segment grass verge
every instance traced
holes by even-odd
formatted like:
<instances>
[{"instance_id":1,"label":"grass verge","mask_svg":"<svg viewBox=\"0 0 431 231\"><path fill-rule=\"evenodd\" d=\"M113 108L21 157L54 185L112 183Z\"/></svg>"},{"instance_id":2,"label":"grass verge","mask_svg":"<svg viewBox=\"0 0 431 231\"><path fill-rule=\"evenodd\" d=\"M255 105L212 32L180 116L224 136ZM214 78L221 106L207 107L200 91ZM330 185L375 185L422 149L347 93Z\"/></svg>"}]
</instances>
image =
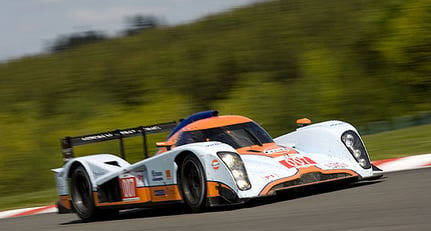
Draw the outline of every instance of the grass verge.
<instances>
[{"instance_id":1,"label":"grass verge","mask_svg":"<svg viewBox=\"0 0 431 231\"><path fill-rule=\"evenodd\" d=\"M57 196L56 189L52 188L53 189L47 189L42 191L38 191L9 196L4 197L0 197L0 211L15 209L29 207L34 207L55 204L58 198Z\"/></svg>"},{"instance_id":2,"label":"grass verge","mask_svg":"<svg viewBox=\"0 0 431 231\"><path fill-rule=\"evenodd\" d=\"M376 160L387 159L406 156L411 155L431 153L431 124L426 125L417 126L396 130L369 135L363 137L363 140L366 146L372 160Z\"/></svg>"}]
</instances>

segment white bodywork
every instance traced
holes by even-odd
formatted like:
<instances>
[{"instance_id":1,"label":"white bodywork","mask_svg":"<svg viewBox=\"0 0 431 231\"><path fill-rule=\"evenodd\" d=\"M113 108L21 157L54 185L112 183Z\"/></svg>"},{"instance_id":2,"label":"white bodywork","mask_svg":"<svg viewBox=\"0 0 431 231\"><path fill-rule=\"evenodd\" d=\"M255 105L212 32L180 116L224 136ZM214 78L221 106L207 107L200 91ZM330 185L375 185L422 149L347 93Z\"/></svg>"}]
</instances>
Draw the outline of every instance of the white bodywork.
<instances>
[{"instance_id":1,"label":"white bodywork","mask_svg":"<svg viewBox=\"0 0 431 231\"><path fill-rule=\"evenodd\" d=\"M368 169L363 169L355 160L341 140L341 135L346 131L351 130L359 134L357 130L351 125L347 123L339 121L328 121L326 122L318 123L297 129L296 131L283 135L274 139L276 143L281 145L295 148L299 152L312 156L319 164L317 166L323 169L332 169L326 165L333 163L340 163L348 165L346 168L354 171L364 178L372 177L376 174L382 174L380 173L373 173L372 168Z\"/></svg>"},{"instance_id":2,"label":"white bodywork","mask_svg":"<svg viewBox=\"0 0 431 231\"><path fill-rule=\"evenodd\" d=\"M376 173L371 168L365 169L360 166L350 153L341 140L341 136L345 131L350 130L357 132L355 128L348 123L337 121L328 121L307 126L274 139L278 145L295 149L299 154L280 156L273 158L262 155L241 155L252 187L245 191L239 190L230 171L216 153L222 151L237 152L231 146L218 142L205 142L183 145L166 152L138 162L131 164L115 155L107 154L91 155L72 159L61 168L52 170L56 173L56 181L59 195L70 195L68 180L71 168L74 164L79 163L84 166L90 177L92 183L93 191L97 191L98 186L115 177L136 177L137 187L177 185L177 165L174 159L180 154L186 152L192 153L198 157L205 171L206 181L220 182L228 186L237 194L238 198L251 198L260 196L263 189L272 182L285 178L293 176L298 173L299 168L306 167L310 164L304 163L297 167L289 168L280 164L280 160L299 157L308 157L314 161L313 165L323 170L346 169L356 172L359 176L359 180L373 177L380 173Z\"/></svg>"}]
</instances>

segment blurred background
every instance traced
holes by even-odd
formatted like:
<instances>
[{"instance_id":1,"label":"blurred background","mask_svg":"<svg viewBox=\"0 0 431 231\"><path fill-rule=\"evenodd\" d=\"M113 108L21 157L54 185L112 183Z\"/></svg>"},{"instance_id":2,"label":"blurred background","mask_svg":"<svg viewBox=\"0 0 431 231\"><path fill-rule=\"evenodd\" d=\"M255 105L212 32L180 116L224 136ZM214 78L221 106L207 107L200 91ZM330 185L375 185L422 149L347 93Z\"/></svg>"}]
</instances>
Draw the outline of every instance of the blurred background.
<instances>
[{"instance_id":1,"label":"blurred background","mask_svg":"<svg viewBox=\"0 0 431 231\"><path fill-rule=\"evenodd\" d=\"M363 135L418 125L431 123L431 2L427 0L388 0L384 1L366 0L353 1L337 0L326 1L312 0L275 0L271 1L239 1L235 7L228 5L219 8L219 12L177 23L168 22L167 15L154 15L133 11L120 22L123 26L115 36L97 28L86 28L67 34L61 34L44 43L44 50L31 55L1 60L0 68L0 197L7 197L26 192L29 201L55 200L54 179L50 169L62 166L59 138L66 136L72 136L176 120L202 110L215 109L222 114L239 114L252 118L265 127L273 137L295 130L295 119L307 117L316 122L332 119L347 121L357 126ZM109 152L119 149L116 143L83 148L80 153ZM129 141L131 163L142 158L141 140ZM43 0L52 4L62 0ZM150 142L161 141L165 137L158 137ZM13 28L13 21L3 24ZM8 34L8 30L3 29L2 34Z\"/></svg>"}]
</instances>

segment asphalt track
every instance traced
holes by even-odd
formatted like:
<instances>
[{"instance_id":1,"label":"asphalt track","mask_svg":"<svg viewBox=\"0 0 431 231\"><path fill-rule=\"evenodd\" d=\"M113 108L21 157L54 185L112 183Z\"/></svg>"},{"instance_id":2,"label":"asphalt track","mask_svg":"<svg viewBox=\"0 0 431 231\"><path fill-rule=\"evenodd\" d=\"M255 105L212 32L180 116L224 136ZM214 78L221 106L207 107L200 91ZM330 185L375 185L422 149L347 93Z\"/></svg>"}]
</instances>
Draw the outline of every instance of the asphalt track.
<instances>
[{"instance_id":1,"label":"asphalt track","mask_svg":"<svg viewBox=\"0 0 431 231\"><path fill-rule=\"evenodd\" d=\"M288 194L262 200L252 201L244 206L230 207L197 214L183 212L176 208L168 207L161 209L147 209L122 213L117 219L86 223L82 223L75 214L45 214L30 216L10 218L0 220L0 230L34 231L69 230L114 231L149 230L153 231L164 230L215 230L219 231L236 230L334 230L365 231L376 230L387 231L407 230L411 231L422 230L431 230L431 168L420 169L387 173L385 178L381 180L356 184L331 190L327 187L316 189L312 188L290 191Z\"/></svg>"}]
</instances>

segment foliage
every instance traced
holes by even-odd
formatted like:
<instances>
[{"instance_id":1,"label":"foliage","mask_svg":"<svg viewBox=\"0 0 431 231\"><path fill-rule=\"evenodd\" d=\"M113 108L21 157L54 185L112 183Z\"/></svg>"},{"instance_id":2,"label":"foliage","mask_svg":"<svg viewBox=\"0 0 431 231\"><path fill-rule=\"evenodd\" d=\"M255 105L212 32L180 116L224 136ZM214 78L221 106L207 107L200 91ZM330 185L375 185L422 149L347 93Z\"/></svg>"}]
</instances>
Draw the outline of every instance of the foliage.
<instances>
[{"instance_id":1,"label":"foliage","mask_svg":"<svg viewBox=\"0 0 431 231\"><path fill-rule=\"evenodd\" d=\"M162 24L160 19L157 18L153 16L147 16L139 14L137 15L131 16L126 19L127 23L129 24L127 29L125 30L125 34L129 36L144 30L152 29L158 27Z\"/></svg>"},{"instance_id":2,"label":"foliage","mask_svg":"<svg viewBox=\"0 0 431 231\"><path fill-rule=\"evenodd\" d=\"M106 39L106 37L103 33L94 31L87 31L85 32L75 33L71 35L66 36L62 36L56 40L54 44L51 48L51 51L56 52L77 47L83 45L92 43L100 41Z\"/></svg>"}]
</instances>

